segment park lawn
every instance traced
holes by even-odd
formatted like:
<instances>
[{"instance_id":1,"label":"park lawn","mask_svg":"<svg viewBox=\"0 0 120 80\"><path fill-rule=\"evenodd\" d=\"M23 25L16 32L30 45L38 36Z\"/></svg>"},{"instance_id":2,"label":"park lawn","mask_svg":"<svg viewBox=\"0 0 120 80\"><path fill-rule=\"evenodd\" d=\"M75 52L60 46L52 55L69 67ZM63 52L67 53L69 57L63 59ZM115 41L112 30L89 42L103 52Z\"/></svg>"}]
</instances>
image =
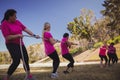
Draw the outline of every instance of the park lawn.
<instances>
[{"instance_id":1,"label":"park lawn","mask_svg":"<svg viewBox=\"0 0 120 80\"><path fill-rule=\"evenodd\" d=\"M60 67L58 70L59 78L57 79L51 79L50 77L51 67L43 68L31 68L31 71L35 78L36 76L37 80L120 80L120 63L117 64L115 64L109 67L103 68L99 68L101 67L97 64L91 65L93 64L89 65L85 65L75 66L75 71L74 71L70 73L65 75L64 73L63 75L63 70L65 70L65 67ZM15 73L13 75L10 80L22 80L24 79L25 73L23 69L17 69ZM0 80L1 80L1 77L5 74L6 70L6 69L4 70L0 70Z\"/></svg>"}]
</instances>

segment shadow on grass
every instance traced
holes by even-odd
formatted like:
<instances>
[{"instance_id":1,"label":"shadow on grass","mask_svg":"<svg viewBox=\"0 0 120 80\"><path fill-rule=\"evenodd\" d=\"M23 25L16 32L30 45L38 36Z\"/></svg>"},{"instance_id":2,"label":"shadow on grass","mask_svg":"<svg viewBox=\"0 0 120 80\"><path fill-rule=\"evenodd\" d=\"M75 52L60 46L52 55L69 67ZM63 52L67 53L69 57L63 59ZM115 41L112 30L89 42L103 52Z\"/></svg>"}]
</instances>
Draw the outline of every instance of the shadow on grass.
<instances>
[{"instance_id":1,"label":"shadow on grass","mask_svg":"<svg viewBox=\"0 0 120 80\"><path fill-rule=\"evenodd\" d=\"M31 68L31 71L34 77L38 80L120 80L120 64L116 64L109 67L101 68L100 69L99 65L85 65L75 66L75 71L65 75L64 73L63 75L63 70L65 70L65 67L60 67L58 70L59 78L55 79L51 79L50 76L51 70L53 69L49 68ZM15 73L13 75L10 80L23 80L25 76L25 73L23 69L17 69ZM5 72L8 70L0 70L0 80L1 80L1 78L4 74L5 76Z\"/></svg>"}]
</instances>

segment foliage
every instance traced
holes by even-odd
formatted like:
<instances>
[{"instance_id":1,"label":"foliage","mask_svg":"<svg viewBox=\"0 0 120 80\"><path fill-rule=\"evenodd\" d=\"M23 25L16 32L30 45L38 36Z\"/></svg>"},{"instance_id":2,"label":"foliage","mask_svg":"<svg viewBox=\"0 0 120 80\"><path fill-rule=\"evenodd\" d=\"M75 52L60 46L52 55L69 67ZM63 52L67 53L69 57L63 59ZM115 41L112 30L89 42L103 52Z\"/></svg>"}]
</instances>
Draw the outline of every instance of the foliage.
<instances>
[{"instance_id":1,"label":"foliage","mask_svg":"<svg viewBox=\"0 0 120 80\"><path fill-rule=\"evenodd\" d=\"M120 42L120 36L116 36L118 37L114 37L114 38L107 41L108 44L113 43L117 44L118 43Z\"/></svg>"},{"instance_id":2,"label":"foliage","mask_svg":"<svg viewBox=\"0 0 120 80\"><path fill-rule=\"evenodd\" d=\"M70 49L70 53L73 55L78 54L76 53L80 53L84 50L80 47L78 48L76 48Z\"/></svg>"},{"instance_id":3,"label":"foliage","mask_svg":"<svg viewBox=\"0 0 120 80\"><path fill-rule=\"evenodd\" d=\"M120 35L120 25L119 27L120 23L120 16L119 18L120 14L120 0L105 0L103 4L102 4L105 8L106 9L101 11L101 12L106 18L106 16L109 17L110 21L107 25L109 28L111 32L110 31L110 36L113 40L113 38L116 34L119 35Z\"/></svg>"},{"instance_id":4,"label":"foliage","mask_svg":"<svg viewBox=\"0 0 120 80\"><path fill-rule=\"evenodd\" d=\"M68 29L71 34L72 32L72 36L77 40L84 39L88 39L86 40L91 41L93 34L93 30L94 32L93 28L92 24L91 24L94 17L94 15L93 11L85 9L82 9L81 12L80 16L75 18L74 17L74 21L69 23L68 24L67 30Z\"/></svg>"},{"instance_id":5,"label":"foliage","mask_svg":"<svg viewBox=\"0 0 120 80\"><path fill-rule=\"evenodd\" d=\"M103 45L103 42L98 42L94 44L94 48L97 48Z\"/></svg>"}]
</instances>

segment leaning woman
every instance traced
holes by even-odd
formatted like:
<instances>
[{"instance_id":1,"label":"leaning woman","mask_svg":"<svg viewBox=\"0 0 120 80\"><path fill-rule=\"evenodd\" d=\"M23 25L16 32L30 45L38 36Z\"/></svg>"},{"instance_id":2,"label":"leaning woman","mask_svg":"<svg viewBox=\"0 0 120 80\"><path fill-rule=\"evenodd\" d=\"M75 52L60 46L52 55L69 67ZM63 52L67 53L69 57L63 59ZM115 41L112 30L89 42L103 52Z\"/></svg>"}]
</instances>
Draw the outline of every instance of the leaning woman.
<instances>
[{"instance_id":1,"label":"leaning woman","mask_svg":"<svg viewBox=\"0 0 120 80\"><path fill-rule=\"evenodd\" d=\"M28 34L37 38L39 38L39 36L34 34L28 29L27 28L27 27L22 24L19 20L16 20L17 16L16 18L16 12L17 14L16 10L12 9L9 9L5 12L3 20L1 22L1 27L2 33L5 39L5 43L8 50L10 54L12 59L12 63L9 68L7 72L7 74L4 78L3 80L9 80L11 76L16 69L20 63L20 61L22 58L21 52L20 49L20 39L24 38L23 37L22 31L26 32ZM22 41L22 45L23 53L25 62L24 69L26 64L27 71L25 68L25 70L27 73L27 78L30 78L28 77L32 78L32 75L30 73L29 60L27 51L24 45L23 40Z\"/></svg>"},{"instance_id":2,"label":"leaning woman","mask_svg":"<svg viewBox=\"0 0 120 80\"><path fill-rule=\"evenodd\" d=\"M46 55L50 57L53 61L53 70L51 74L51 78L57 78L58 77L57 70L59 66L60 61L57 53L54 47L54 44L58 41L54 39L50 32L50 27L51 29L50 23L46 22L44 25L43 32L43 40L45 48L45 51Z\"/></svg>"}]
</instances>

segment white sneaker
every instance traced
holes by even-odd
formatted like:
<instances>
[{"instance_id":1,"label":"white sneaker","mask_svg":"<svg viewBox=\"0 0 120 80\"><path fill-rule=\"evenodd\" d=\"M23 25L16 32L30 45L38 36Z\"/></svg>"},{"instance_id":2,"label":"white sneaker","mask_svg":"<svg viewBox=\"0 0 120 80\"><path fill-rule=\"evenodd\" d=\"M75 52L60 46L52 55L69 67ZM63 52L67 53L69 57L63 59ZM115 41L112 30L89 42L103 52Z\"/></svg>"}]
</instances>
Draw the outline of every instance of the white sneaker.
<instances>
[{"instance_id":1,"label":"white sneaker","mask_svg":"<svg viewBox=\"0 0 120 80\"><path fill-rule=\"evenodd\" d=\"M57 78L58 77L58 73L52 73L51 76L51 78Z\"/></svg>"},{"instance_id":2,"label":"white sneaker","mask_svg":"<svg viewBox=\"0 0 120 80\"><path fill-rule=\"evenodd\" d=\"M57 78L58 76L59 78L58 72L55 73Z\"/></svg>"}]
</instances>

